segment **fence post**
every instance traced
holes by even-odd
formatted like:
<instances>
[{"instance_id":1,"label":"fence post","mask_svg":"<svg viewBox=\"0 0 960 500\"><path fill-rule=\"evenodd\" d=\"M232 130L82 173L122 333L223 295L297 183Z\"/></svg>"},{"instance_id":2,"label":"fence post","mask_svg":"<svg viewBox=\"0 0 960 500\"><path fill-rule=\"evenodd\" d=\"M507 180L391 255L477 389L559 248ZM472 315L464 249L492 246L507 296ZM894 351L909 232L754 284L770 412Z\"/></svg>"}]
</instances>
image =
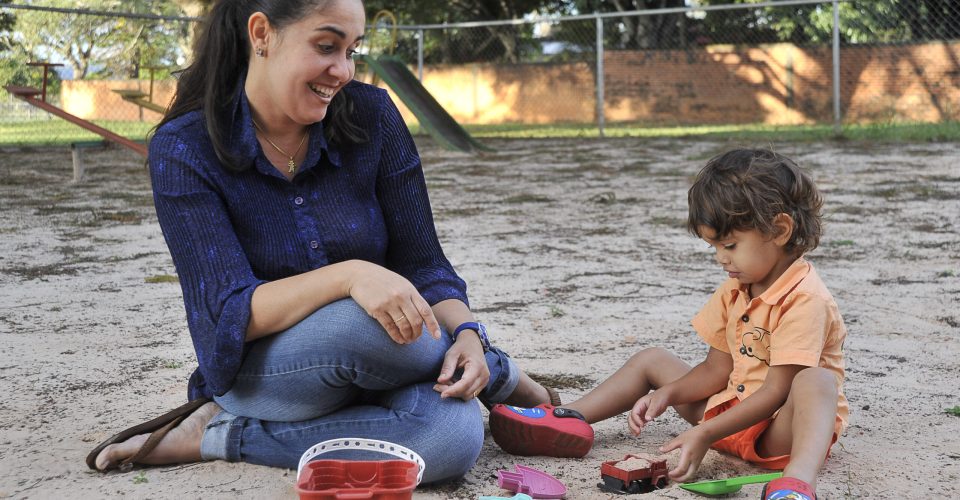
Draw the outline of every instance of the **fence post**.
<instances>
[{"instance_id":1,"label":"fence post","mask_svg":"<svg viewBox=\"0 0 960 500\"><path fill-rule=\"evenodd\" d=\"M840 66L840 37L839 24L840 20L839 15L839 0L833 0L833 89L834 111L834 134L839 136L842 132L841 122L842 116L841 117Z\"/></svg>"},{"instance_id":2,"label":"fence post","mask_svg":"<svg viewBox=\"0 0 960 500\"><path fill-rule=\"evenodd\" d=\"M605 118L604 101L605 97L604 92L605 81L604 74L604 35L603 18L596 12L596 28L597 46L596 53L597 57L596 68L596 110L598 131L601 138L605 136Z\"/></svg>"},{"instance_id":3,"label":"fence post","mask_svg":"<svg viewBox=\"0 0 960 500\"><path fill-rule=\"evenodd\" d=\"M419 81L423 82L424 53L424 31L422 28L418 30L418 77Z\"/></svg>"}]
</instances>

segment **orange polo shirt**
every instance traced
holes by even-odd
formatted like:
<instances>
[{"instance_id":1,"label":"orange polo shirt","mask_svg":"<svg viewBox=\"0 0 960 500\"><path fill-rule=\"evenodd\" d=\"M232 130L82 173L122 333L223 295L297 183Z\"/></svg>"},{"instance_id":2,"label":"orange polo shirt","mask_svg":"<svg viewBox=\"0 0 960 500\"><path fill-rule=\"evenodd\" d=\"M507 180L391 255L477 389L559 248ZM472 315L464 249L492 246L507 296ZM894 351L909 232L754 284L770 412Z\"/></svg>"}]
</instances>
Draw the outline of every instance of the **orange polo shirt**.
<instances>
[{"instance_id":1,"label":"orange polo shirt","mask_svg":"<svg viewBox=\"0 0 960 500\"><path fill-rule=\"evenodd\" d=\"M849 410L842 388L844 377L843 343L846 337L846 329L834 299L810 263L800 257L761 295L750 300L747 285L741 286L738 280L730 279L717 289L704 307L692 320L693 327L708 345L732 355L733 367L726 389L708 398L707 410L735 397L743 400L762 386L770 366L785 365L818 366L835 373L840 394L837 416L845 429Z\"/></svg>"}]
</instances>

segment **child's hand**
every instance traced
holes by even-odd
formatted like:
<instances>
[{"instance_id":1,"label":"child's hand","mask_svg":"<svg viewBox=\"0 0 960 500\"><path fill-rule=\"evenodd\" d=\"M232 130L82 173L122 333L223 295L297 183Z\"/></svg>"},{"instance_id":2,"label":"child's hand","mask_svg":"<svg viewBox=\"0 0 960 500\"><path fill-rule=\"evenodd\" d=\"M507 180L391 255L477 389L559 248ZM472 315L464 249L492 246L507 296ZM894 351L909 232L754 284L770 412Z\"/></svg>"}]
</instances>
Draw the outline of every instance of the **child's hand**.
<instances>
[{"instance_id":1,"label":"child's hand","mask_svg":"<svg viewBox=\"0 0 960 500\"><path fill-rule=\"evenodd\" d=\"M677 466L668 473L669 477L676 482L685 482L693 479L711 443L700 431L699 427L693 427L659 448L660 453L666 453L680 448L680 456Z\"/></svg>"},{"instance_id":2,"label":"child's hand","mask_svg":"<svg viewBox=\"0 0 960 500\"><path fill-rule=\"evenodd\" d=\"M663 413L669 405L666 397L658 391L654 391L637 400L629 414L628 423L629 427L634 436L638 436L645 425Z\"/></svg>"}]
</instances>

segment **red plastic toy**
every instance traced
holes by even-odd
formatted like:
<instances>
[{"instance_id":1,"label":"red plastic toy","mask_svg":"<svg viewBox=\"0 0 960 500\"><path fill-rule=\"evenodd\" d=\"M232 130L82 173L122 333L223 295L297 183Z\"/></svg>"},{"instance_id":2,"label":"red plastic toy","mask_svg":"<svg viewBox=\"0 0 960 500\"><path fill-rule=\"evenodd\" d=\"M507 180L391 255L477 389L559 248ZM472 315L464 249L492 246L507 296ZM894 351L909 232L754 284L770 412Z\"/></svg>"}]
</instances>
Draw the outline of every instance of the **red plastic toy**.
<instances>
[{"instance_id":1,"label":"red plastic toy","mask_svg":"<svg viewBox=\"0 0 960 500\"><path fill-rule=\"evenodd\" d=\"M410 499L417 484L417 474L418 466L414 462L403 460L369 461L327 460L319 460L308 463L298 478L296 489L301 500L354 499L401 500Z\"/></svg>"},{"instance_id":2,"label":"red plastic toy","mask_svg":"<svg viewBox=\"0 0 960 500\"><path fill-rule=\"evenodd\" d=\"M299 462L296 488L301 500L369 499L382 500L412 500L413 491L422 479L425 463L417 453L398 444L362 438L343 438L318 443L304 452ZM328 453L349 450L375 452L393 456L402 460L369 461L357 460L312 460L317 456Z\"/></svg>"},{"instance_id":3,"label":"red plastic toy","mask_svg":"<svg viewBox=\"0 0 960 500\"><path fill-rule=\"evenodd\" d=\"M659 459L645 455L636 455L628 454L621 460L603 462L601 466L601 478L603 482L598 485L606 491L629 494L648 492L666 487L669 481L667 477L667 464L665 459Z\"/></svg>"}]
</instances>

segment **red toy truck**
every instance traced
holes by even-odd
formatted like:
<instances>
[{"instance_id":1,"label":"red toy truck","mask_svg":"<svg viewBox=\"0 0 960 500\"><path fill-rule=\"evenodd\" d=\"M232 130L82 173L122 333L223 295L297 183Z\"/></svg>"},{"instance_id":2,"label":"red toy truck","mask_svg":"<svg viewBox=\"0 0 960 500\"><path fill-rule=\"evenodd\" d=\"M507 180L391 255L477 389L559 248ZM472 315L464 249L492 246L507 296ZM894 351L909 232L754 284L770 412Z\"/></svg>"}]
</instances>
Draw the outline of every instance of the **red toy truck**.
<instances>
[{"instance_id":1,"label":"red toy truck","mask_svg":"<svg viewBox=\"0 0 960 500\"><path fill-rule=\"evenodd\" d=\"M601 466L601 478L603 482L598 485L606 491L631 494L636 493L644 493L663 488L668 484L666 460L644 455L637 455L627 454L623 460L603 462Z\"/></svg>"}]
</instances>

